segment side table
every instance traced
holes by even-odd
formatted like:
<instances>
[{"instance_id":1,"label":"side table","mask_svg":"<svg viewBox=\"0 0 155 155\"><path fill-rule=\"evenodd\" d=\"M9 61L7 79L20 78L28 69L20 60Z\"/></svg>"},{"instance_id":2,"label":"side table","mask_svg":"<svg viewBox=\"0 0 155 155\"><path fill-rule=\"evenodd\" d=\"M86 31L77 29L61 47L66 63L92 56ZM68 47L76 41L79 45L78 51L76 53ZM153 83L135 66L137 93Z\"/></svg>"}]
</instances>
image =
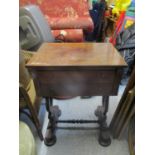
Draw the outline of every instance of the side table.
<instances>
[{"instance_id":1,"label":"side table","mask_svg":"<svg viewBox=\"0 0 155 155\"><path fill-rule=\"evenodd\" d=\"M124 60L114 47L109 43L44 43L39 50L26 65L31 74L33 78L36 89L38 95L46 98L46 108L48 112L49 124L47 128L49 132L46 135L45 139L45 143L48 147L56 143L56 136L55 131L57 123L95 123L93 122L99 123L100 127L99 142L102 146L108 146L111 142L106 121L106 115L108 110L109 96L113 95L117 95L118 89L122 74L123 68L127 66ZM58 120L58 117L62 114L58 106L53 106L52 102L53 96L103 96L102 105L97 108L94 114L98 117L98 121L90 120Z\"/></svg>"}]
</instances>

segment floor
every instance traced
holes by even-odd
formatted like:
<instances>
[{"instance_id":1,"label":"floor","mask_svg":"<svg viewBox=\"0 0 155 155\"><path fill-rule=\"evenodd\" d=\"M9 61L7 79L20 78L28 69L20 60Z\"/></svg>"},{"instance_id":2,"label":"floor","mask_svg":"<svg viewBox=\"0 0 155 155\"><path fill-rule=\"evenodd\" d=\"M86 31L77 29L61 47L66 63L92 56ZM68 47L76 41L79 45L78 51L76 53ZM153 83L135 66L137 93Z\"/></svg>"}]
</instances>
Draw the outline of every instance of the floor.
<instances>
[{"instance_id":1,"label":"floor","mask_svg":"<svg viewBox=\"0 0 155 155\"><path fill-rule=\"evenodd\" d=\"M58 129L56 134L57 136L57 142L54 146L50 147L46 147L43 142L40 141L35 131L35 129L33 125L29 122L27 122L30 126L34 135L36 142L37 149L38 155L129 155L128 144L126 139L125 136L120 140L113 140L112 138L112 144L108 147L102 147L99 145L97 140L98 136L98 130L70 130ZM60 119L96 119L94 112L98 105L101 105L101 100L102 98L98 96L99 97L92 97L88 99L82 99L79 97L67 100L54 100L54 105L59 105L60 108L62 112ZM119 92L118 96L114 97L110 97L109 110L107 116L107 120L108 124L109 124L120 99L122 93L125 87L121 86L119 90ZM43 125L42 130L44 135L46 134L45 133L48 121L47 113L45 107L45 102L43 99L41 109L39 115L42 125ZM60 127L67 126L73 126L73 124L66 124L64 125L62 124L57 125ZM92 124L89 126L93 127L97 127L97 124ZM80 125L76 124L74 126L83 127L86 125Z\"/></svg>"}]
</instances>

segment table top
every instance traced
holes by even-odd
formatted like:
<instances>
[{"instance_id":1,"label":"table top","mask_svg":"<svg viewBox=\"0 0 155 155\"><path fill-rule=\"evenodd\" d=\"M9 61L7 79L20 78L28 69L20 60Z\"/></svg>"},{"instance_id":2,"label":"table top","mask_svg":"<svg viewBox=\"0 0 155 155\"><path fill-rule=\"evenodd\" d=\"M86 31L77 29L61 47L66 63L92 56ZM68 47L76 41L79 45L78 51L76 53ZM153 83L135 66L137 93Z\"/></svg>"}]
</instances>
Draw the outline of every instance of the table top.
<instances>
[{"instance_id":1,"label":"table top","mask_svg":"<svg viewBox=\"0 0 155 155\"><path fill-rule=\"evenodd\" d=\"M123 67L127 66L127 65L123 58L113 46L112 44L108 43L43 43L39 49L36 53L26 65L29 69L29 67L33 68L34 67L68 67L72 66L76 67L81 66L79 67L85 66L90 67L113 67L111 66L118 67Z\"/></svg>"}]
</instances>

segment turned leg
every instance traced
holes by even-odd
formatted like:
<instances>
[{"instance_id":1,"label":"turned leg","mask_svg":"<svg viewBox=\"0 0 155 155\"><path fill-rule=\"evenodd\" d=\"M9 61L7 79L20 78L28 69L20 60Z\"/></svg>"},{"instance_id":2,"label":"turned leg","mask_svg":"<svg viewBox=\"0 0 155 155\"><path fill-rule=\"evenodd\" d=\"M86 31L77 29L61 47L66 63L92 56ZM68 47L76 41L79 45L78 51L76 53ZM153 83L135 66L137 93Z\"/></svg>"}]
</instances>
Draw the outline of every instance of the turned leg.
<instances>
[{"instance_id":1,"label":"turned leg","mask_svg":"<svg viewBox=\"0 0 155 155\"><path fill-rule=\"evenodd\" d=\"M45 139L44 141L45 145L50 146L54 145L56 142L56 137L55 133L56 127L56 123L58 119L58 118L61 114L61 112L58 107L59 106L53 106L53 102L52 98L46 98L46 109L48 113L48 117L49 121L46 133Z\"/></svg>"},{"instance_id":2,"label":"turned leg","mask_svg":"<svg viewBox=\"0 0 155 155\"><path fill-rule=\"evenodd\" d=\"M102 99L102 106L98 106L97 111L96 109L95 114L98 118L100 127L99 135L99 139L98 140L100 145L104 146L108 146L112 143L111 142L109 131L107 126L107 122L106 121L107 117L106 115L108 111L109 97L107 96L103 96Z\"/></svg>"}]
</instances>

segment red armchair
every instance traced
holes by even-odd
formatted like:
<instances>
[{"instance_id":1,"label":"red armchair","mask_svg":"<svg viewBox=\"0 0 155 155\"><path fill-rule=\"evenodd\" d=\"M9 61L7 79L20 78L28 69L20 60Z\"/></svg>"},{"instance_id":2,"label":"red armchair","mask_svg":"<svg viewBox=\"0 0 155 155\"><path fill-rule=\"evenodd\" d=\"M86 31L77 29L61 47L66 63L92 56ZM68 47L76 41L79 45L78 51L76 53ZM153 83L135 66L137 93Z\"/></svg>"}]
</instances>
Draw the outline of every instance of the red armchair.
<instances>
[{"instance_id":1,"label":"red armchair","mask_svg":"<svg viewBox=\"0 0 155 155\"><path fill-rule=\"evenodd\" d=\"M84 40L83 35L83 31L92 32L94 27L93 22L89 14L89 10L87 0L56 0L58 1L52 0L20 0L20 6L31 4L33 4L38 5L43 13L49 24L52 30L53 34L55 34L55 37L62 35L62 30L66 31L66 36L62 36L68 41L82 41ZM53 31L58 30L55 32Z\"/></svg>"}]
</instances>

